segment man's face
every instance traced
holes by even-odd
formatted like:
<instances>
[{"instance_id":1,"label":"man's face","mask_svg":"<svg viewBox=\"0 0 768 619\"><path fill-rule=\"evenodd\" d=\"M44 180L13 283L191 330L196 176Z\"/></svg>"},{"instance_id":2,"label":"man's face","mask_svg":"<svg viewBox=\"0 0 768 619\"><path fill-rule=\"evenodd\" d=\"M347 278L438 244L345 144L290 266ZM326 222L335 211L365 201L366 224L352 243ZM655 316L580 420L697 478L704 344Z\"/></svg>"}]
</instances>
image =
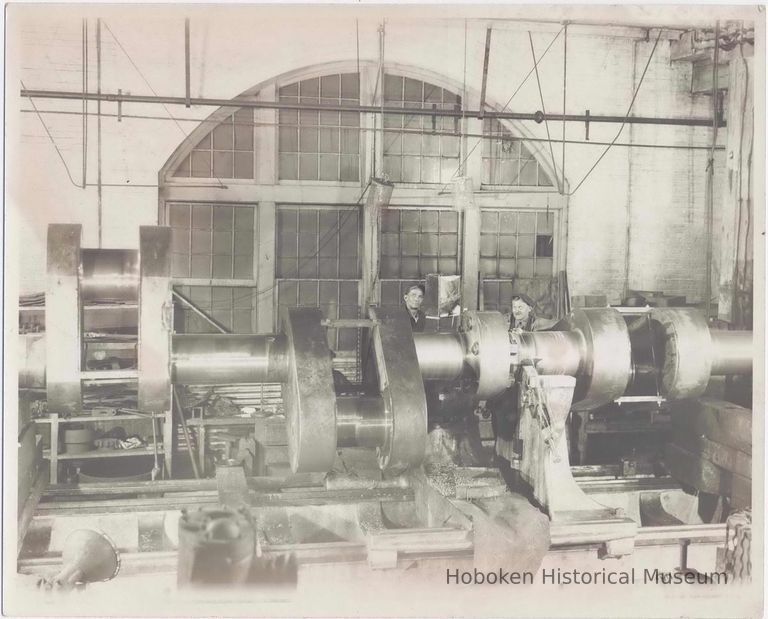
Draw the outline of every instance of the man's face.
<instances>
[{"instance_id":1,"label":"man's face","mask_svg":"<svg viewBox=\"0 0 768 619\"><path fill-rule=\"evenodd\" d=\"M515 299L512 303L512 313L516 321L523 321L527 320L530 315L531 311L531 307L525 303L522 299Z\"/></svg>"},{"instance_id":2,"label":"man's face","mask_svg":"<svg viewBox=\"0 0 768 619\"><path fill-rule=\"evenodd\" d=\"M409 310L414 311L418 310L421 306L423 301L424 296L423 292L419 289L412 289L404 296L404 300L406 305Z\"/></svg>"}]
</instances>

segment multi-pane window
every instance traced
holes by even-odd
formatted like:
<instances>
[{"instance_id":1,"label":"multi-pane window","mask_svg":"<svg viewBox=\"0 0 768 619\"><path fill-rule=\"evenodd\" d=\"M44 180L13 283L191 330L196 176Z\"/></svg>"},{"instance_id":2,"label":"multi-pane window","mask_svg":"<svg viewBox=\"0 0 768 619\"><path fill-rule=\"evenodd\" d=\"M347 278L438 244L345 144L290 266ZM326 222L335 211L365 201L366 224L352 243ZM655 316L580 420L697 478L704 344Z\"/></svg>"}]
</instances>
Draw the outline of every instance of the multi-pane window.
<instances>
[{"instance_id":1,"label":"multi-pane window","mask_svg":"<svg viewBox=\"0 0 768 619\"><path fill-rule=\"evenodd\" d=\"M481 214L480 269L484 277L493 279L518 278L551 277L553 270L553 238L554 212L524 212L505 210L483 210Z\"/></svg>"},{"instance_id":2,"label":"multi-pane window","mask_svg":"<svg viewBox=\"0 0 768 619\"><path fill-rule=\"evenodd\" d=\"M383 121L384 126L383 145L383 165L385 173L392 182L433 183L449 182L456 174L460 166L460 121L458 117L425 116L405 113L401 114L385 114ZM437 86L402 76L384 75L384 106L410 109L461 110L461 96Z\"/></svg>"},{"instance_id":3,"label":"multi-pane window","mask_svg":"<svg viewBox=\"0 0 768 619\"><path fill-rule=\"evenodd\" d=\"M456 275L459 271L459 218L457 212L452 210L424 209L415 210L395 209L388 209L382 212L381 225L381 253L379 273L381 279L421 280L428 274Z\"/></svg>"},{"instance_id":4,"label":"multi-pane window","mask_svg":"<svg viewBox=\"0 0 768 619\"><path fill-rule=\"evenodd\" d=\"M279 113L279 178L289 180L358 181L360 161L360 113L355 111L350 112L281 109ZM305 80L281 87L279 91L279 102L284 103L318 104L358 106L359 102L359 77L357 73L348 73L324 76Z\"/></svg>"},{"instance_id":5,"label":"multi-pane window","mask_svg":"<svg viewBox=\"0 0 768 619\"><path fill-rule=\"evenodd\" d=\"M277 221L277 255L276 276L278 280L278 304L279 308L299 306L320 307L328 319L359 317L358 291L360 272L359 241L359 216L357 208L341 208L323 209L307 207L279 207ZM358 334L356 329L329 329L329 344L333 349L350 350L356 349Z\"/></svg>"},{"instance_id":6,"label":"multi-pane window","mask_svg":"<svg viewBox=\"0 0 768 619\"><path fill-rule=\"evenodd\" d=\"M552 181L536 160L534 156L521 140L514 138L510 132L504 128L497 119L484 119L483 160L483 184L488 185L534 186L553 187Z\"/></svg>"},{"instance_id":7,"label":"multi-pane window","mask_svg":"<svg viewBox=\"0 0 768 619\"><path fill-rule=\"evenodd\" d=\"M253 279L254 232L254 207L246 205L233 206L214 204L184 203L173 203L168 205L168 220L172 230L172 276L188 278Z\"/></svg>"},{"instance_id":8,"label":"multi-pane window","mask_svg":"<svg viewBox=\"0 0 768 619\"><path fill-rule=\"evenodd\" d=\"M200 141L174 171L173 176L179 177L223 178L230 179L254 179L254 123L253 108L244 108L235 112L223 121Z\"/></svg>"},{"instance_id":9,"label":"multi-pane window","mask_svg":"<svg viewBox=\"0 0 768 619\"><path fill-rule=\"evenodd\" d=\"M198 308L221 325L235 333L251 333L255 324L255 297L256 289L252 287L208 286L195 286L175 285L174 289L193 303ZM216 328L183 303L177 303L174 326L176 331L186 333L210 333L219 332Z\"/></svg>"},{"instance_id":10,"label":"multi-pane window","mask_svg":"<svg viewBox=\"0 0 768 619\"><path fill-rule=\"evenodd\" d=\"M321 280L279 280L278 285L278 304L281 311L285 308L296 307L319 307L322 311L324 317L330 319L359 317L358 291L359 280L339 280L335 281ZM357 329L328 329L329 345L336 350L353 350L357 348L358 336Z\"/></svg>"},{"instance_id":11,"label":"multi-pane window","mask_svg":"<svg viewBox=\"0 0 768 619\"><path fill-rule=\"evenodd\" d=\"M356 279L360 277L359 244L359 219L357 209L343 209L287 208L281 207L278 212L277 249L277 278L320 279Z\"/></svg>"},{"instance_id":12,"label":"multi-pane window","mask_svg":"<svg viewBox=\"0 0 768 619\"><path fill-rule=\"evenodd\" d=\"M511 309L511 301L514 294L524 293L537 301L538 308L545 315L551 315L555 309L551 306L551 291L553 268L554 212L529 212L505 210L482 210L481 218L480 269L483 275L483 307L487 310L495 310L508 313Z\"/></svg>"}]
</instances>

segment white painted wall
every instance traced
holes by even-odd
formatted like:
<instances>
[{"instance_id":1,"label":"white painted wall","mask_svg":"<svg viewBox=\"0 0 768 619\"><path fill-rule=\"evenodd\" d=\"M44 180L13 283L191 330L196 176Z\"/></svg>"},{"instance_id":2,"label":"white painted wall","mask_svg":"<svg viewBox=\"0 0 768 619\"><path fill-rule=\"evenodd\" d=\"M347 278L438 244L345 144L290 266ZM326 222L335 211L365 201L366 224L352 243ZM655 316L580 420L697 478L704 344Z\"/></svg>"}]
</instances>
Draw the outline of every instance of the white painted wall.
<instances>
[{"instance_id":1,"label":"white painted wall","mask_svg":"<svg viewBox=\"0 0 768 619\"><path fill-rule=\"evenodd\" d=\"M81 222L84 227L84 245L97 245L96 117L88 118L87 188L81 190L83 146L82 121L80 115L42 114L62 157L58 155L40 121L28 100L18 97L20 81L29 89L78 91L82 88L81 27L87 17L89 30L89 90L96 91L95 18L102 18L102 91L184 96L184 17L191 17L192 96L231 98L265 80L310 65L356 59L357 31L362 60L378 58L378 25L386 17L385 60L440 74L460 88L466 84L472 103L480 89L486 25L482 20L446 19L459 11L445 8L301 7L181 7L139 8L12 5L8 8L7 88L9 229L19 242L21 259L20 293L44 289L46 225L51 222ZM605 293L616 302L624 289L629 238L629 288L660 289L698 302L704 290L704 254L687 248L704 244L706 151L631 149L614 146L570 200L567 257L571 294ZM117 104L102 103L102 118L103 242L104 247L137 247L139 225L157 223L157 173L195 123L168 121L168 117L204 119L212 110L152 105L123 105L122 114L154 116L161 119L115 118ZM571 26L568 37L567 112L624 115L651 50L656 31L648 42L627 36L640 30L609 30ZM560 26L496 21L494 27L486 100L500 107L507 102L532 66L528 28L539 56ZM688 95L691 65L670 62L667 37L660 41L633 110L634 114L676 117L709 115L709 97ZM619 142L708 145L711 129L661 126L625 126ZM547 112L563 111L563 34L538 66ZM572 191L602 152L603 146L567 145L565 175ZM508 110L530 112L542 107L534 74L511 101ZM531 15L521 7L463 8L460 15L501 17ZM36 100L37 109L81 112L79 101ZM593 124L589 132L592 141L611 141L619 127ZM546 137L546 126L520 122L516 127L525 136ZM668 12L663 22L705 20L705 16ZM646 21L642 13L615 13L613 23ZM569 123L565 137L582 141L585 127ZM535 143L545 162L552 160L545 143ZM561 145L554 145L554 159L559 170L562 159ZM562 137L562 124L549 126L554 139ZM537 14L556 20L557 15L537 9Z\"/></svg>"}]
</instances>

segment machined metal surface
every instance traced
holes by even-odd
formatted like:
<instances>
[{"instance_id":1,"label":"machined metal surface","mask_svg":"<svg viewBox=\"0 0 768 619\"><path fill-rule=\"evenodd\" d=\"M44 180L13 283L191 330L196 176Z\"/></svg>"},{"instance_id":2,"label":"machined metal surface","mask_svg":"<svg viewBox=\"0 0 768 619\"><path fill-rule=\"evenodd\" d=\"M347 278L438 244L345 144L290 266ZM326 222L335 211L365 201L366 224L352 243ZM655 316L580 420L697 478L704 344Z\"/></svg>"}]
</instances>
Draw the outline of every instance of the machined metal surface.
<instances>
[{"instance_id":1,"label":"machined metal surface","mask_svg":"<svg viewBox=\"0 0 768 619\"><path fill-rule=\"evenodd\" d=\"M140 227L140 248L141 262L140 266L138 340L138 401L140 410L162 413L171 409L170 351L172 326L171 322L170 261L171 229L167 227L144 226Z\"/></svg>"},{"instance_id":2,"label":"machined metal surface","mask_svg":"<svg viewBox=\"0 0 768 619\"><path fill-rule=\"evenodd\" d=\"M630 341L626 324L620 314L611 308L590 308L574 310L564 321L570 331L578 331L581 335L581 359L574 396L574 403L581 410L595 408L605 404L621 396L625 391L630 380L632 367Z\"/></svg>"},{"instance_id":3,"label":"machined metal surface","mask_svg":"<svg viewBox=\"0 0 768 619\"><path fill-rule=\"evenodd\" d=\"M478 380L477 397L485 400L502 392L511 385L510 377L511 347L508 332L508 325L502 314L495 312L481 312L467 311L462 314L461 330L463 335L466 362L474 371Z\"/></svg>"},{"instance_id":4,"label":"machined metal surface","mask_svg":"<svg viewBox=\"0 0 768 619\"><path fill-rule=\"evenodd\" d=\"M712 375L746 374L751 372L754 353L752 331L728 331L711 329L710 333L712 348L712 364L711 371Z\"/></svg>"},{"instance_id":5,"label":"machined metal surface","mask_svg":"<svg viewBox=\"0 0 768 619\"><path fill-rule=\"evenodd\" d=\"M455 333L414 333L413 337L421 373L424 380L456 380L461 376L464 369L464 349L460 336Z\"/></svg>"},{"instance_id":6,"label":"machined metal surface","mask_svg":"<svg viewBox=\"0 0 768 619\"><path fill-rule=\"evenodd\" d=\"M81 366L81 338L82 324L80 312L80 297L79 274L81 247L81 224L50 224L48 228L47 247L47 265L46 314L46 377L48 410L59 413L75 413L82 409L82 395L80 378Z\"/></svg>"},{"instance_id":7,"label":"machined metal surface","mask_svg":"<svg viewBox=\"0 0 768 619\"><path fill-rule=\"evenodd\" d=\"M659 363L661 370L661 393L671 399L682 399L700 396L704 393L712 372L712 339L704 316L699 310L684 308L656 308L651 311L651 320L660 326Z\"/></svg>"},{"instance_id":8,"label":"machined metal surface","mask_svg":"<svg viewBox=\"0 0 768 619\"><path fill-rule=\"evenodd\" d=\"M424 457L427 432L427 410L425 393L409 319L402 307L369 308L370 317L379 322L372 330L372 337L378 386L383 400L385 423L392 426L383 446L377 450L380 468L399 471L421 464Z\"/></svg>"},{"instance_id":9,"label":"machined metal surface","mask_svg":"<svg viewBox=\"0 0 768 619\"><path fill-rule=\"evenodd\" d=\"M286 353L286 339L284 335L215 334L178 334L173 336L172 379L174 383L190 385L205 384L226 384L272 382L282 382L288 377L288 365Z\"/></svg>"},{"instance_id":10,"label":"machined metal surface","mask_svg":"<svg viewBox=\"0 0 768 619\"><path fill-rule=\"evenodd\" d=\"M139 254L136 250L120 249L82 249L81 256L80 280L82 298L84 302L92 301L133 303L137 302L139 283ZM160 229L153 226L141 226L147 229ZM163 234L158 232L149 234ZM152 258L144 258L142 253L143 260Z\"/></svg>"},{"instance_id":11,"label":"machined metal surface","mask_svg":"<svg viewBox=\"0 0 768 619\"><path fill-rule=\"evenodd\" d=\"M321 325L322 313L318 308L289 308L282 313L282 322L287 342L287 374L283 383L283 401L285 406L289 456L293 472L325 472L331 469L336 453L337 442L336 417L336 397L333 386L331 355L327 344L326 333Z\"/></svg>"},{"instance_id":12,"label":"machined metal surface","mask_svg":"<svg viewBox=\"0 0 768 619\"><path fill-rule=\"evenodd\" d=\"M552 331L548 332L532 332L510 333L511 340L517 344L517 356L518 362L532 362L540 375L556 375L560 374L573 376L577 376L581 361L580 349L581 345L581 339L578 333L567 331Z\"/></svg>"},{"instance_id":13,"label":"machined metal surface","mask_svg":"<svg viewBox=\"0 0 768 619\"><path fill-rule=\"evenodd\" d=\"M337 447L363 447L375 449L384 445L388 433L392 432L391 419L385 416L384 401L380 396L337 396Z\"/></svg>"},{"instance_id":14,"label":"machined metal surface","mask_svg":"<svg viewBox=\"0 0 768 619\"><path fill-rule=\"evenodd\" d=\"M19 337L19 359L18 384L19 388L36 389L45 389L46 383L46 341L45 334L21 334Z\"/></svg>"}]
</instances>

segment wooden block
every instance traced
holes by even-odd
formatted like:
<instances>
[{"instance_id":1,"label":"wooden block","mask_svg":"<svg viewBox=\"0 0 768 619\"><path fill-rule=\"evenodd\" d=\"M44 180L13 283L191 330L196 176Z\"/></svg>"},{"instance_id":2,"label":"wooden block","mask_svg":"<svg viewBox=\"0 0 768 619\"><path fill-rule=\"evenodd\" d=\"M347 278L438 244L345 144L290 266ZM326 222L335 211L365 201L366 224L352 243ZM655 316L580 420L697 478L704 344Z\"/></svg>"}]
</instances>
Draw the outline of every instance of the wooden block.
<instances>
[{"instance_id":1,"label":"wooden block","mask_svg":"<svg viewBox=\"0 0 768 619\"><path fill-rule=\"evenodd\" d=\"M675 403L671 415L673 426L695 435L702 435L716 442L751 454L752 444L752 410L727 402L710 398L699 398L694 400L686 400Z\"/></svg>"},{"instance_id":2,"label":"wooden block","mask_svg":"<svg viewBox=\"0 0 768 619\"><path fill-rule=\"evenodd\" d=\"M708 460L719 467L747 478L751 479L752 466L751 455L743 451L716 442L702 435L697 435L677 428L674 432L675 442L680 446L703 459Z\"/></svg>"},{"instance_id":3,"label":"wooden block","mask_svg":"<svg viewBox=\"0 0 768 619\"><path fill-rule=\"evenodd\" d=\"M725 470L677 445L671 443L666 445L666 464L672 476L676 479L702 492L735 498L742 505L749 503L751 499L751 480L743 476Z\"/></svg>"},{"instance_id":4,"label":"wooden block","mask_svg":"<svg viewBox=\"0 0 768 619\"><path fill-rule=\"evenodd\" d=\"M216 480L220 504L233 508L249 505L248 492L248 488L243 467L239 466L217 466L216 471Z\"/></svg>"},{"instance_id":5,"label":"wooden block","mask_svg":"<svg viewBox=\"0 0 768 619\"><path fill-rule=\"evenodd\" d=\"M740 476L734 476L731 494L731 502L733 507L737 509L743 509L751 507L751 488L752 490L751 480L748 480Z\"/></svg>"}]
</instances>

